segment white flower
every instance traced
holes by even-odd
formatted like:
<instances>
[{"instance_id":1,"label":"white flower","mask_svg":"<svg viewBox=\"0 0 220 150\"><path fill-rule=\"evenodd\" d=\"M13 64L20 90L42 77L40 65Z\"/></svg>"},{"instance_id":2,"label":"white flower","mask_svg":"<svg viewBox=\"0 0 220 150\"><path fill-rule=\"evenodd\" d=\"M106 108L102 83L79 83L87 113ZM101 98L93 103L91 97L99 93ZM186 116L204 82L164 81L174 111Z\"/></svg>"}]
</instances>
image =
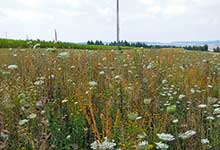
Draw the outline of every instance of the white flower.
<instances>
[{"instance_id":1,"label":"white flower","mask_svg":"<svg viewBox=\"0 0 220 150\"><path fill-rule=\"evenodd\" d=\"M142 139L146 137L146 133L141 133L137 135L137 138Z\"/></svg>"},{"instance_id":2,"label":"white flower","mask_svg":"<svg viewBox=\"0 0 220 150\"><path fill-rule=\"evenodd\" d=\"M26 119L21 120L19 122L20 127L21 126L27 123L28 122L30 121Z\"/></svg>"},{"instance_id":3,"label":"white flower","mask_svg":"<svg viewBox=\"0 0 220 150\"><path fill-rule=\"evenodd\" d=\"M34 113L31 114L27 117L30 119L34 119L38 116Z\"/></svg>"},{"instance_id":4,"label":"white flower","mask_svg":"<svg viewBox=\"0 0 220 150\"><path fill-rule=\"evenodd\" d=\"M208 88L212 88L213 86L212 85L208 85Z\"/></svg>"},{"instance_id":5,"label":"white flower","mask_svg":"<svg viewBox=\"0 0 220 150\"><path fill-rule=\"evenodd\" d=\"M147 69L149 69L153 68L153 64L151 62L147 67Z\"/></svg>"},{"instance_id":6,"label":"white flower","mask_svg":"<svg viewBox=\"0 0 220 150\"><path fill-rule=\"evenodd\" d=\"M201 143L204 144L209 144L210 141L206 138L205 139L201 139Z\"/></svg>"},{"instance_id":7,"label":"white flower","mask_svg":"<svg viewBox=\"0 0 220 150\"><path fill-rule=\"evenodd\" d=\"M62 59L63 59L69 58L70 54L67 52L62 52L58 54L58 57Z\"/></svg>"},{"instance_id":8,"label":"white flower","mask_svg":"<svg viewBox=\"0 0 220 150\"><path fill-rule=\"evenodd\" d=\"M213 97L208 97L208 103L213 104L217 102L219 100L217 98Z\"/></svg>"},{"instance_id":9,"label":"white flower","mask_svg":"<svg viewBox=\"0 0 220 150\"><path fill-rule=\"evenodd\" d=\"M61 103L63 104L68 102L67 98L66 100L65 98L64 101L63 99Z\"/></svg>"},{"instance_id":10,"label":"white flower","mask_svg":"<svg viewBox=\"0 0 220 150\"><path fill-rule=\"evenodd\" d=\"M175 124L178 123L179 120L177 119L175 119L171 122Z\"/></svg>"},{"instance_id":11,"label":"white flower","mask_svg":"<svg viewBox=\"0 0 220 150\"><path fill-rule=\"evenodd\" d=\"M187 96L182 94L180 95L179 95L178 99L180 99L180 100L186 97Z\"/></svg>"},{"instance_id":12,"label":"white flower","mask_svg":"<svg viewBox=\"0 0 220 150\"><path fill-rule=\"evenodd\" d=\"M99 74L100 75L104 75L106 73L104 71L100 71Z\"/></svg>"},{"instance_id":13,"label":"white flower","mask_svg":"<svg viewBox=\"0 0 220 150\"><path fill-rule=\"evenodd\" d=\"M39 81L35 81L34 84L35 86L39 86L44 84L44 81L42 80L37 80Z\"/></svg>"},{"instance_id":14,"label":"white flower","mask_svg":"<svg viewBox=\"0 0 220 150\"><path fill-rule=\"evenodd\" d=\"M90 145L91 147L91 149L96 150L113 150L116 145L117 144L113 142L115 141L109 142L107 138L108 137L105 137L103 142L95 141Z\"/></svg>"},{"instance_id":15,"label":"white flower","mask_svg":"<svg viewBox=\"0 0 220 150\"><path fill-rule=\"evenodd\" d=\"M171 141L175 140L174 136L170 134L162 133L161 134L157 134L157 135L161 140L166 141Z\"/></svg>"},{"instance_id":16,"label":"white flower","mask_svg":"<svg viewBox=\"0 0 220 150\"><path fill-rule=\"evenodd\" d=\"M18 66L16 65L10 65L9 64L8 69L13 70L18 69Z\"/></svg>"},{"instance_id":17,"label":"white flower","mask_svg":"<svg viewBox=\"0 0 220 150\"><path fill-rule=\"evenodd\" d=\"M195 89L191 88L191 93L194 94L195 94Z\"/></svg>"},{"instance_id":18,"label":"white flower","mask_svg":"<svg viewBox=\"0 0 220 150\"><path fill-rule=\"evenodd\" d=\"M96 81L90 81L89 84L91 87L94 87L98 85Z\"/></svg>"},{"instance_id":19,"label":"white flower","mask_svg":"<svg viewBox=\"0 0 220 150\"><path fill-rule=\"evenodd\" d=\"M47 51L50 52L55 52L57 50L54 48L47 48Z\"/></svg>"},{"instance_id":20,"label":"white flower","mask_svg":"<svg viewBox=\"0 0 220 150\"><path fill-rule=\"evenodd\" d=\"M115 80L119 80L120 78L119 74L118 76L117 74L114 78Z\"/></svg>"},{"instance_id":21,"label":"white flower","mask_svg":"<svg viewBox=\"0 0 220 150\"><path fill-rule=\"evenodd\" d=\"M213 107L215 108L220 107L220 105L218 104L214 104Z\"/></svg>"},{"instance_id":22,"label":"white flower","mask_svg":"<svg viewBox=\"0 0 220 150\"><path fill-rule=\"evenodd\" d=\"M142 116L140 116L135 119L138 120L142 119Z\"/></svg>"},{"instance_id":23,"label":"white flower","mask_svg":"<svg viewBox=\"0 0 220 150\"><path fill-rule=\"evenodd\" d=\"M77 67L73 65L69 68L74 69Z\"/></svg>"},{"instance_id":24,"label":"white flower","mask_svg":"<svg viewBox=\"0 0 220 150\"><path fill-rule=\"evenodd\" d=\"M216 115L220 114L220 108L215 108L213 112L214 115Z\"/></svg>"},{"instance_id":25,"label":"white flower","mask_svg":"<svg viewBox=\"0 0 220 150\"><path fill-rule=\"evenodd\" d=\"M195 135L196 133L196 132L192 130L189 130L184 133L179 134L179 137L183 139L187 139Z\"/></svg>"},{"instance_id":26,"label":"white flower","mask_svg":"<svg viewBox=\"0 0 220 150\"><path fill-rule=\"evenodd\" d=\"M146 145L148 145L148 141L144 140L146 141L142 141L138 143L138 147L142 147Z\"/></svg>"},{"instance_id":27,"label":"white flower","mask_svg":"<svg viewBox=\"0 0 220 150\"><path fill-rule=\"evenodd\" d=\"M54 76L56 75L52 74L47 78L50 79L54 79L56 77Z\"/></svg>"},{"instance_id":28,"label":"white flower","mask_svg":"<svg viewBox=\"0 0 220 150\"><path fill-rule=\"evenodd\" d=\"M164 143L160 142L159 143L155 143L156 145L156 149L165 150L167 150L169 147L170 146Z\"/></svg>"},{"instance_id":29,"label":"white flower","mask_svg":"<svg viewBox=\"0 0 220 150\"><path fill-rule=\"evenodd\" d=\"M166 80L162 80L162 84L165 84L169 82Z\"/></svg>"},{"instance_id":30,"label":"white flower","mask_svg":"<svg viewBox=\"0 0 220 150\"><path fill-rule=\"evenodd\" d=\"M69 135L65 138L68 139L72 138L71 137L71 135Z\"/></svg>"},{"instance_id":31,"label":"white flower","mask_svg":"<svg viewBox=\"0 0 220 150\"><path fill-rule=\"evenodd\" d=\"M208 106L205 104L202 104L198 105L198 108L206 108Z\"/></svg>"},{"instance_id":32,"label":"white flower","mask_svg":"<svg viewBox=\"0 0 220 150\"><path fill-rule=\"evenodd\" d=\"M209 121L214 120L216 119L212 116L208 116L207 118L206 116L206 120L211 120Z\"/></svg>"},{"instance_id":33,"label":"white flower","mask_svg":"<svg viewBox=\"0 0 220 150\"><path fill-rule=\"evenodd\" d=\"M126 67L129 65L127 64L122 65L125 67Z\"/></svg>"}]
</instances>

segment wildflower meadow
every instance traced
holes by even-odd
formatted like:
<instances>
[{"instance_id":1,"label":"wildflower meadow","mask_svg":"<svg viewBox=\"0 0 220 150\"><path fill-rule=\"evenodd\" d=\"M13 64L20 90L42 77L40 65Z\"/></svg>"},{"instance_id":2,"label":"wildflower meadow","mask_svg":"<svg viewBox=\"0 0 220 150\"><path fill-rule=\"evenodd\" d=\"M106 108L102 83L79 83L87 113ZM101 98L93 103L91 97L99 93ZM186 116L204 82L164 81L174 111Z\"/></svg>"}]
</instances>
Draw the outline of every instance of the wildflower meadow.
<instances>
[{"instance_id":1,"label":"wildflower meadow","mask_svg":"<svg viewBox=\"0 0 220 150\"><path fill-rule=\"evenodd\" d=\"M29 49L16 48L0 49L0 149L7 150L157 150L219 150L220 146L220 55L216 53L186 51L182 49L153 49L135 48L127 50L96 50L58 49L52 48L44 49L36 47Z\"/></svg>"}]
</instances>

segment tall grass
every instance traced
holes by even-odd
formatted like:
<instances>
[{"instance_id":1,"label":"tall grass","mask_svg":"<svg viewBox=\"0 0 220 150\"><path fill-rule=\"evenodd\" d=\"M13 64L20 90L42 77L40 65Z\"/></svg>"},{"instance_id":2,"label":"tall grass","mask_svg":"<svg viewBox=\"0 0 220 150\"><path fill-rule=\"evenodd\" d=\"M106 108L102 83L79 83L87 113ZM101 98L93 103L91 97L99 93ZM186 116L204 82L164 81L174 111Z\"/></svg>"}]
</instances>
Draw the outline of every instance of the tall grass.
<instances>
[{"instance_id":1,"label":"tall grass","mask_svg":"<svg viewBox=\"0 0 220 150\"><path fill-rule=\"evenodd\" d=\"M77 149L120 149L124 150L133 149L176 149L181 150L204 149L219 149L220 139L220 102L219 98L220 90L220 56L216 54L192 52L187 52L181 49L142 50L116 51L92 51L45 49L0 49L0 144L2 149L10 149L14 150L21 149L33 150L58 149L68 150Z\"/></svg>"}]
</instances>

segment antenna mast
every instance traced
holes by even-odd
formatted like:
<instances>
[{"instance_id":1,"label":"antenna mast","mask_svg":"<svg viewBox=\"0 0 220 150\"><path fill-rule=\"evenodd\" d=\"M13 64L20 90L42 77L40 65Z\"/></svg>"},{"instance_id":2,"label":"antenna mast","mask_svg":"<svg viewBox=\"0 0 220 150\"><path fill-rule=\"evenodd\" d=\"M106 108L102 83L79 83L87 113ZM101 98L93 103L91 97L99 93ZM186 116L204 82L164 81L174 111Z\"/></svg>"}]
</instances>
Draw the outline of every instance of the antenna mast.
<instances>
[{"instance_id":1,"label":"antenna mast","mask_svg":"<svg viewBox=\"0 0 220 150\"><path fill-rule=\"evenodd\" d=\"M55 28L55 42L59 41L57 39L57 32Z\"/></svg>"},{"instance_id":2,"label":"antenna mast","mask_svg":"<svg viewBox=\"0 0 220 150\"><path fill-rule=\"evenodd\" d=\"M120 33L119 20L119 0L117 0L117 44L119 44L120 40Z\"/></svg>"},{"instance_id":3,"label":"antenna mast","mask_svg":"<svg viewBox=\"0 0 220 150\"><path fill-rule=\"evenodd\" d=\"M5 37L7 40L8 36L8 33L6 31L5 33Z\"/></svg>"}]
</instances>

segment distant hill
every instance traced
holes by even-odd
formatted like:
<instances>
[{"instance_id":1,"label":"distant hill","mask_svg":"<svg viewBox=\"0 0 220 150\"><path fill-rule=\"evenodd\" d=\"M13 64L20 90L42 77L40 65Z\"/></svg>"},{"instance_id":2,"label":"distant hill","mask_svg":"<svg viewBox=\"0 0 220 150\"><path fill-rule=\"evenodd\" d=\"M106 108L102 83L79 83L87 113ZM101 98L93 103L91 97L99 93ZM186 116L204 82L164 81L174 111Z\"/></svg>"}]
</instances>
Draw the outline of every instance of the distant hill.
<instances>
[{"instance_id":1,"label":"distant hill","mask_svg":"<svg viewBox=\"0 0 220 150\"><path fill-rule=\"evenodd\" d=\"M220 46L220 40L216 40L212 41L176 41L164 43L162 42L142 42L149 45L164 45L179 46L200 46L207 45L213 47Z\"/></svg>"},{"instance_id":2,"label":"distant hill","mask_svg":"<svg viewBox=\"0 0 220 150\"><path fill-rule=\"evenodd\" d=\"M220 40L216 40L214 41L181 41L173 42L169 43L172 45L181 46L200 46L204 45L215 46L220 46Z\"/></svg>"}]
</instances>

